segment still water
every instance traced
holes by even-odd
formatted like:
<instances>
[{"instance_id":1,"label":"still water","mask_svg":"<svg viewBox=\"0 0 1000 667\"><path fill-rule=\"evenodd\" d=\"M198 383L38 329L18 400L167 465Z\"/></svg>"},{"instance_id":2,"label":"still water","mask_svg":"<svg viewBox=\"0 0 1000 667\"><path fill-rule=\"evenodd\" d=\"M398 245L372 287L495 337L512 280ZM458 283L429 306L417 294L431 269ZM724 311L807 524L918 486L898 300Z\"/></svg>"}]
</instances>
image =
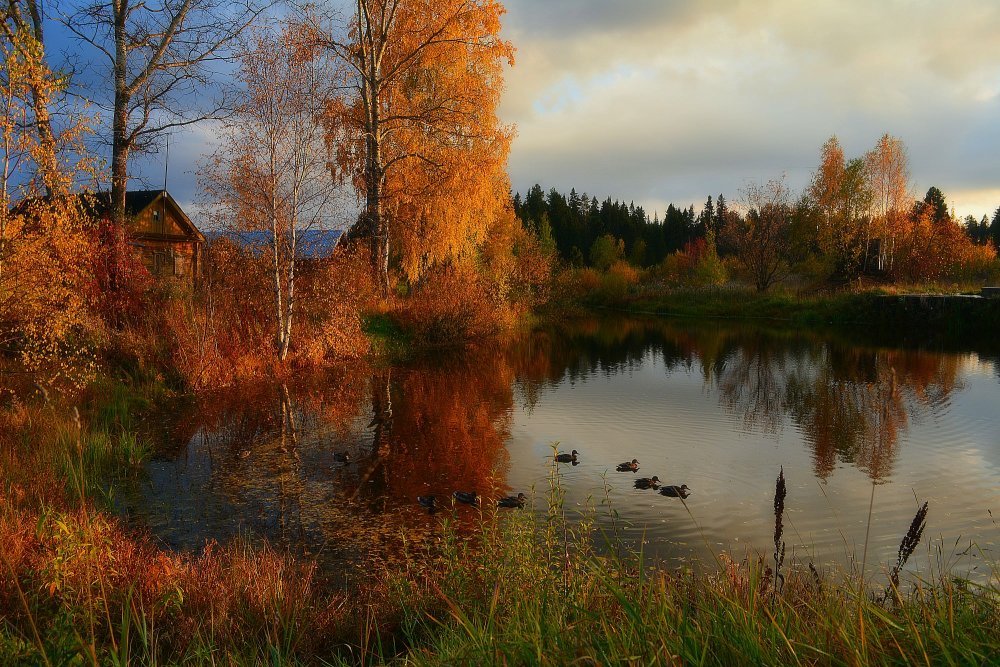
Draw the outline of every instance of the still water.
<instances>
[{"instance_id":1,"label":"still water","mask_svg":"<svg viewBox=\"0 0 1000 667\"><path fill-rule=\"evenodd\" d=\"M315 557L328 572L350 573L375 559L392 560L433 534L442 515L429 516L414 498L469 489L491 498L533 489L539 508L548 485L553 449L580 451L578 464L557 466L570 509L596 508L600 525L610 531L606 498L618 513L617 527L632 545L669 564L711 564L721 551L743 558L748 547L771 552L774 482L782 467L787 481L785 535L789 556L822 564L857 565L867 544L867 566L874 572L894 560L899 542L921 502L929 501L928 527L913 566L927 572L929 543L943 560L980 578L1000 547L1000 361L982 355L870 346L851 339L727 324L620 319L580 321L528 334L501 345L394 368L351 367L285 385L249 387L163 406L147 418L146 427L158 443L158 452L139 477L122 484L117 493L120 510L172 548L197 551L209 540L263 539L295 553ZM633 488L633 479L655 475L668 484L688 484L691 494L684 501ZM615 472L616 464L636 457L639 472ZM475 510L462 506L459 517L471 519Z\"/></svg>"}]
</instances>

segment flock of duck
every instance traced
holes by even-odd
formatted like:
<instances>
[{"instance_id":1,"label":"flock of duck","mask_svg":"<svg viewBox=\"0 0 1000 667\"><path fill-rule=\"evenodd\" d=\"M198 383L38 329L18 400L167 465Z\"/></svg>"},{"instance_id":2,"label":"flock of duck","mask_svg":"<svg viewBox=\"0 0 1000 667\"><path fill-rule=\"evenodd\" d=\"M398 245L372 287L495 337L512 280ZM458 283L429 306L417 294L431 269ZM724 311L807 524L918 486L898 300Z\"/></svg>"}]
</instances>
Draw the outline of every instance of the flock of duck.
<instances>
[{"instance_id":1,"label":"flock of duck","mask_svg":"<svg viewBox=\"0 0 1000 667\"><path fill-rule=\"evenodd\" d=\"M642 490L658 490L661 495L669 497L687 498L690 492L689 488L686 484L676 485L661 484L659 478L655 475L649 478L638 478L634 480L634 488ZM524 493L497 499L497 506L501 508L523 508L528 498ZM463 491L457 490L452 493L452 497L455 501L465 504L474 505L480 502L480 498L475 491ZM575 449L570 453L557 453L553 459L559 463L569 463L575 466L579 464L579 452ZM437 511L439 505L437 496L433 495L417 496L417 502L431 512ZM639 460L634 459L616 465L616 472L637 472L639 468Z\"/></svg>"}]
</instances>

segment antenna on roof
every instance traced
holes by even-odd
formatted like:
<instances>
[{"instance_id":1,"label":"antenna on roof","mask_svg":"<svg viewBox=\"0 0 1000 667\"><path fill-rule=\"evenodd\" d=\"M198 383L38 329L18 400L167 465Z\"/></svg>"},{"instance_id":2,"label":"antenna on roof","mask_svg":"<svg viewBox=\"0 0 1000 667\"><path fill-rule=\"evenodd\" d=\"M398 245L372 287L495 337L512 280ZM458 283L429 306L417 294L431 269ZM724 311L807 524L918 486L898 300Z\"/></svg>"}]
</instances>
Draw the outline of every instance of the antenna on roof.
<instances>
[{"instance_id":1,"label":"antenna on roof","mask_svg":"<svg viewBox=\"0 0 1000 667\"><path fill-rule=\"evenodd\" d=\"M164 168L164 174L163 191L166 192L167 190L167 186L169 163L169 152L170 136L168 133L166 136L166 152Z\"/></svg>"},{"instance_id":2,"label":"antenna on roof","mask_svg":"<svg viewBox=\"0 0 1000 667\"><path fill-rule=\"evenodd\" d=\"M163 196L161 200L160 225L160 232L165 234L166 228L166 201L167 185L169 165L169 144L170 134L166 134L166 151L164 169Z\"/></svg>"}]
</instances>

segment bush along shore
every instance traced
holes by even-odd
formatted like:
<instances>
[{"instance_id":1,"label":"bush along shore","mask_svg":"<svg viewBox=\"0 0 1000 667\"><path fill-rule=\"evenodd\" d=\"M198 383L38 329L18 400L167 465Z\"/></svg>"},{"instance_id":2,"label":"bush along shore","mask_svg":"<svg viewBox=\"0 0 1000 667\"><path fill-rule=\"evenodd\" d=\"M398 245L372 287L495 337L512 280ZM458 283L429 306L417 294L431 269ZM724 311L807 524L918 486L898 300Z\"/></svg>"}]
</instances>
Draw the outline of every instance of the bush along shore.
<instances>
[{"instance_id":1,"label":"bush along shore","mask_svg":"<svg viewBox=\"0 0 1000 667\"><path fill-rule=\"evenodd\" d=\"M109 514L99 489L111 467L125 473L146 451L123 426L122 414L111 407L90 424L53 406L6 409L6 434L0 464L4 488L0 505L0 660L5 664L545 664L985 664L1000 653L998 572L994 566L986 582L972 582L931 562L927 576L903 570L922 539L929 509L923 505L901 541L897 563L880 580L786 561L783 538L784 476L776 482L774 553L721 556L697 570L668 568L647 561L619 538L614 509L602 503L578 515L568 512L557 468L550 471L548 492L534 497L526 510L482 508L471 531L454 515L445 511L433 547L409 552L402 568L375 567L349 592L325 586L312 563L248 544L209 545L198 555L168 553Z\"/></svg>"}]
</instances>

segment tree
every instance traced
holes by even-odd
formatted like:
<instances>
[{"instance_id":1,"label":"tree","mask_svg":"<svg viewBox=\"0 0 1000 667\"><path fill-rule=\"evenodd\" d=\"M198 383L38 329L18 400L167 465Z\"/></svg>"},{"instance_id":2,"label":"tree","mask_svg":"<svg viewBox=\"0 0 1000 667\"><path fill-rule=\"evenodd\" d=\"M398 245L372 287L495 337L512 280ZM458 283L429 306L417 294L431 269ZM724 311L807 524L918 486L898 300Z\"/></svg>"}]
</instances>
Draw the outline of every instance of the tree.
<instances>
[{"instance_id":1,"label":"tree","mask_svg":"<svg viewBox=\"0 0 1000 667\"><path fill-rule=\"evenodd\" d=\"M865 166L873 203L871 226L880 240L878 259L878 269L891 271L893 258L901 227L905 224L906 207L910 198L908 160L906 150L901 140L884 133L873 149L865 155ZM871 242L871 234L867 239Z\"/></svg>"},{"instance_id":2,"label":"tree","mask_svg":"<svg viewBox=\"0 0 1000 667\"><path fill-rule=\"evenodd\" d=\"M132 153L148 150L167 131L219 116L227 106L224 99L208 100L205 93L214 83L209 63L230 58L236 40L267 6L257 0L226 2L219 0L161 0L152 4L141 0L113 0L84 4L63 20L64 25L82 42L92 47L108 66L112 88L110 98L99 102L111 115L111 184L112 218L117 225L125 226L125 196L128 184L128 162Z\"/></svg>"},{"instance_id":3,"label":"tree","mask_svg":"<svg viewBox=\"0 0 1000 667\"><path fill-rule=\"evenodd\" d=\"M990 238L992 241L995 249L1000 253L1000 207L998 207L992 219L990 226Z\"/></svg>"},{"instance_id":4,"label":"tree","mask_svg":"<svg viewBox=\"0 0 1000 667\"><path fill-rule=\"evenodd\" d=\"M989 218L984 214L982 218L977 221L975 217L971 215L967 215L962 222L967 236L972 243L976 245L985 245L989 240L989 235L990 225Z\"/></svg>"},{"instance_id":5,"label":"tree","mask_svg":"<svg viewBox=\"0 0 1000 667\"><path fill-rule=\"evenodd\" d=\"M23 85L27 104L33 117L30 121L34 127L38 145L35 157L40 178L48 196L55 194L65 194L56 159L57 145L50 118L49 105L54 94L62 92L66 86L45 64L44 49L43 16L38 0L27 0L20 2L8 0L0 27L4 41L4 60L27 65L27 69L21 68L22 81L15 85L9 75L5 83L6 118L10 118L11 102L22 95L16 88ZM10 75L13 71L8 67L5 72Z\"/></svg>"},{"instance_id":6,"label":"tree","mask_svg":"<svg viewBox=\"0 0 1000 667\"><path fill-rule=\"evenodd\" d=\"M590 249L589 256L591 265L600 270L607 270L617 261L623 258L624 254L624 242L609 234L605 234L596 239Z\"/></svg>"},{"instance_id":7,"label":"tree","mask_svg":"<svg viewBox=\"0 0 1000 667\"><path fill-rule=\"evenodd\" d=\"M505 168L512 133L495 115L503 85L502 62L513 63L513 47L499 37L503 6L496 0L356 0L355 14L343 39L331 36L324 41L350 71L353 99L330 106L335 127L345 129L352 140L340 154L340 165L356 176L356 186L364 198L363 226L370 237L373 268L383 294L387 294L391 238L396 240L406 274L416 278L433 263L468 252L480 241L500 210L510 204Z\"/></svg>"},{"instance_id":8,"label":"tree","mask_svg":"<svg viewBox=\"0 0 1000 667\"><path fill-rule=\"evenodd\" d=\"M820 252L829 259L834 266L839 267L845 264L845 257L849 252L849 241L850 235L844 219L844 190L846 166L844 154L837 137L833 136L821 148L820 164L813 176L807 192L810 203L820 213L815 234L816 244Z\"/></svg>"},{"instance_id":9,"label":"tree","mask_svg":"<svg viewBox=\"0 0 1000 667\"><path fill-rule=\"evenodd\" d=\"M934 224L940 224L951 221L950 213L944 196L941 190L935 186L931 186L928 190L923 200L916 203L914 212L916 216L923 215L925 210L929 211L931 219Z\"/></svg>"},{"instance_id":10,"label":"tree","mask_svg":"<svg viewBox=\"0 0 1000 667\"><path fill-rule=\"evenodd\" d=\"M338 188L328 167L331 157L323 115L335 92L332 64L314 44L297 41L298 26L288 24L280 35L258 30L246 44L236 77L244 87L232 117L225 124L220 144L203 176L206 191L215 204L217 221L236 232L264 232L262 245L269 260L273 296L276 356L284 361L290 349L296 305L296 270L305 232L330 226L337 211L335 199Z\"/></svg>"},{"instance_id":11,"label":"tree","mask_svg":"<svg viewBox=\"0 0 1000 667\"><path fill-rule=\"evenodd\" d=\"M0 346L20 353L22 362L44 385L66 380L77 385L91 374L94 361L88 346L88 327L92 326L93 268L96 252L90 223L78 198L63 196L83 166L68 149L79 145L89 126L86 118L72 118L55 140L47 120L49 101L62 92L61 81L46 64L39 34L13 15L21 6L5 8L0 33L0 88L0 127L3 171L0 192ZM46 198L40 194L61 195Z\"/></svg>"},{"instance_id":12,"label":"tree","mask_svg":"<svg viewBox=\"0 0 1000 667\"><path fill-rule=\"evenodd\" d=\"M846 160L838 138L830 137L821 149L820 163L806 192L806 201L816 212L815 243L820 255L833 273L845 277L851 277L863 268L863 261L872 233L870 226L871 191L866 162L860 159Z\"/></svg>"},{"instance_id":13,"label":"tree","mask_svg":"<svg viewBox=\"0 0 1000 667\"><path fill-rule=\"evenodd\" d=\"M779 277L786 265L786 257L789 245L789 232L791 212L789 190L782 177L763 184L748 182L741 191L742 204L747 208L747 214L741 218L731 218L727 226L726 233L735 248L738 261L751 276L758 291L766 291Z\"/></svg>"}]
</instances>

